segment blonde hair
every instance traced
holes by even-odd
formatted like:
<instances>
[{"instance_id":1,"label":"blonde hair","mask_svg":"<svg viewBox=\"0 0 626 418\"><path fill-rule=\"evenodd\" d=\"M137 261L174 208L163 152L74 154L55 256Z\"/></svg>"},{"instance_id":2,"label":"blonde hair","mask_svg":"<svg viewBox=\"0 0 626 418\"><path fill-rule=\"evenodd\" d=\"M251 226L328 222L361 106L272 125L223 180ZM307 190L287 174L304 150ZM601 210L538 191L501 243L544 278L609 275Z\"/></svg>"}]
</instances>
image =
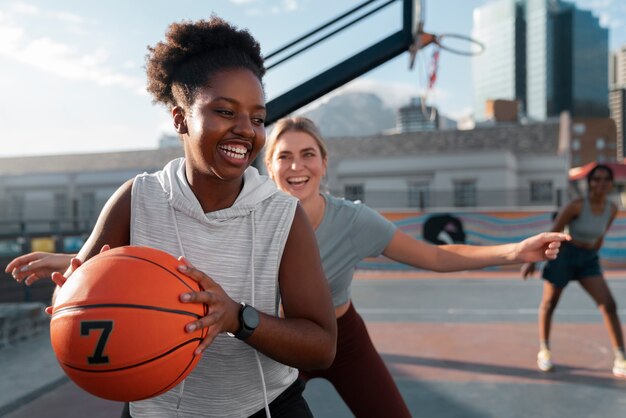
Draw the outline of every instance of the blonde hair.
<instances>
[{"instance_id":1,"label":"blonde hair","mask_svg":"<svg viewBox=\"0 0 626 418\"><path fill-rule=\"evenodd\" d=\"M326 145L317 127L313 121L304 117L289 117L278 120L267 139L265 150L265 164L269 173L273 156L275 152L278 140L282 134L289 131L302 132L308 134L313 137L319 147L322 159L326 160L328 152Z\"/></svg>"}]
</instances>

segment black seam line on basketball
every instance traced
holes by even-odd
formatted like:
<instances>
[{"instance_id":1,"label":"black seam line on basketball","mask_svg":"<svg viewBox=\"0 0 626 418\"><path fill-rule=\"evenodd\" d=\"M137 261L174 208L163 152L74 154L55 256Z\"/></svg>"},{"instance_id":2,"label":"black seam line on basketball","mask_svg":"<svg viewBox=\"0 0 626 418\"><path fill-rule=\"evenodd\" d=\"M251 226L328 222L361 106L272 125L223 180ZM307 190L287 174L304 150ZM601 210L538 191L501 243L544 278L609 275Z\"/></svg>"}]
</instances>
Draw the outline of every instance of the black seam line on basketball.
<instances>
[{"instance_id":1,"label":"black seam line on basketball","mask_svg":"<svg viewBox=\"0 0 626 418\"><path fill-rule=\"evenodd\" d=\"M53 312L52 317L56 316L55 315L77 310L85 309L106 308L121 308L140 309L157 311L170 313L190 316L198 319L202 317L201 315L186 311L163 308L152 306L146 305L124 304L93 304L95 305L74 306L62 308Z\"/></svg>"},{"instance_id":2,"label":"black seam line on basketball","mask_svg":"<svg viewBox=\"0 0 626 418\"><path fill-rule=\"evenodd\" d=\"M155 265L171 274L175 277L185 286L190 290L192 291L196 291L198 290L191 287L175 273L159 264L151 260L142 257L124 254L117 254L116 256L131 258L142 260L150 263Z\"/></svg>"},{"instance_id":3,"label":"black seam line on basketball","mask_svg":"<svg viewBox=\"0 0 626 418\"><path fill-rule=\"evenodd\" d=\"M77 367L64 363L65 366L74 370L79 371L94 373L107 373L121 371L141 366L164 357L181 348L189 344L195 342L203 340L199 338L194 338L182 343L166 352L145 361L131 365L114 369L101 370L93 369L88 369Z\"/></svg>"},{"instance_id":4,"label":"black seam line on basketball","mask_svg":"<svg viewBox=\"0 0 626 418\"><path fill-rule=\"evenodd\" d=\"M171 383L169 383L162 388L156 391L146 398L150 398L158 395L166 391L171 389ZM193 357L191 360L185 368L173 381L177 381L181 376L186 375L187 371L194 361Z\"/></svg>"}]
</instances>

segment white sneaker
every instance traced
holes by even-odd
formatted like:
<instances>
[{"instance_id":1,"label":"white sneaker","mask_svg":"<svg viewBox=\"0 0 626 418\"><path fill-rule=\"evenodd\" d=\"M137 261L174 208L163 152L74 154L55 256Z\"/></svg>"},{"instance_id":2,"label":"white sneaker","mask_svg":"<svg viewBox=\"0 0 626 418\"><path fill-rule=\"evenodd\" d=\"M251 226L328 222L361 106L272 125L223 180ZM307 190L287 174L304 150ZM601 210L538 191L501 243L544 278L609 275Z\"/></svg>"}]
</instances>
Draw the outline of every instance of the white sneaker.
<instances>
[{"instance_id":1,"label":"white sneaker","mask_svg":"<svg viewBox=\"0 0 626 418\"><path fill-rule=\"evenodd\" d=\"M621 360L617 359L614 362L613 370L612 368L613 375L619 378L625 378L626 380L626 360L622 359Z\"/></svg>"},{"instance_id":2,"label":"white sneaker","mask_svg":"<svg viewBox=\"0 0 626 418\"><path fill-rule=\"evenodd\" d=\"M551 352L547 349L543 349L538 352L537 358L537 364L539 369L544 372L549 372L553 370L554 366L551 359Z\"/></svg>"}]
</instances>

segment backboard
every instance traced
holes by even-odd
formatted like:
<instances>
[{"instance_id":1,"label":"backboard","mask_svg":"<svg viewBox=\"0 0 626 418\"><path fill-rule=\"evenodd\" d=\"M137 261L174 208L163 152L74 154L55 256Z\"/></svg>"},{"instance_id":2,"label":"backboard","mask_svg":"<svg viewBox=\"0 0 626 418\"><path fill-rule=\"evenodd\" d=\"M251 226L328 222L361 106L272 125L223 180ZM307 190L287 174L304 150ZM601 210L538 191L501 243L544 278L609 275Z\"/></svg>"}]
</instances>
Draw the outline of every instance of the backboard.
<instances>
[{"instance_id":1,"label":"backboard","mask_svg":"<svg viewBox=\"0 0 626 418\"><path fill-rule=\"evenodd\" d=\"M415 40L419 34L423 32L425 13L425 4L426 0L413 0L413 12L412 14L413 18L412 31L413 39Z\"/></svg>"}]
</instances>

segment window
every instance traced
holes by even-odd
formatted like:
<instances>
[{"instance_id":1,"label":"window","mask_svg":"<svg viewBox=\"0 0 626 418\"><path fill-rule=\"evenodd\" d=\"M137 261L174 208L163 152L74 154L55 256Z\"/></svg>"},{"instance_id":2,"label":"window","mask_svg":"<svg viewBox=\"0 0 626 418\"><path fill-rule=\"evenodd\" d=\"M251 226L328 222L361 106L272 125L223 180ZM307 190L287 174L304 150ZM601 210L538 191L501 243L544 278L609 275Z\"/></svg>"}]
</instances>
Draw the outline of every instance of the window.
<instances>
[{"instance_id":1,"label":"window","mask_svg":"<svg viewBox=\"0 0 626 418\"><path fill-rule=\"evenodd\" d=\"M65 219L68 215L67 210L67 199L65 193L54 193L54 200L53 213L54 219L59 220Z\"/></svg>"},{"instance_id":2,"label":"window","mask_svg":"<svg viewBox=\"0 0 626 418\"><path fill-rule=\"evenodd\" d=\"M582 123L574 123L572 127L572 131L576 134L581 135L585 133L586 132L586 128L584 124Z\"/></svg>"},{"instance_id":3,"label":"window","mask_svg":"<svg viewBox=\"0 0 626 418\"><path fill-rule=\"evenodd\" d=\"M353 201L364 201L364 184L350 184L345 186L345 199Z\"/></svg>"},{"instance_id":4,"label":"window","mask_svg":"<svg viewBox=\"0 0 626 418\"><path fill-rule=\"evenodd\" d=\"M552 202L553 194L553 184L551 180L535 180L530 182L530 199L531 203L548 203Z\"/></svg>"},{"instance_id":5,"label":"window","mask_svg":"<svg viewBox=\"0 0 626 418\"><path fill-rule=\"evenodd\" d=\"M461 207L465 207L476 206L476 196L477 192L475 180L460 180L454 182L454 206Z\"/></svg>"},{"instance_id":6,"label":"window","mask_svg":"<svg viewBox=\"0 0 626 418\"><path fill-rule=\"evenodd\" d=\"M408 203L409 207L414 208L424 208L429 206L429 187L428 183L410 183L408 186Z\"/></svg>"},{"instance_id":7,"label":"window","mask_svg":"<svg viewBox=\"0 0 626 418\"><path fill-rule=\"evenodd\" d=\"M22 219L24 211L24 195L15 193L17 194L11 194L10 197L8 216L9 219Z\"/></svg>"},{"instance_id":8,"label":"window","mask_svg":"<svg viewBox=\"0 0 626 418\"><path fill-rule=\"evenodd\" d=\"M581 146L581 142L579 138L574 138L571 143L571 149L575 151L576 151L580 150Z\"/></svg>"},{"instance_id":9,"label":"window","mask_svg":"<svg viewBox=\"0 0 626 418\"><path fill-rule=\"evenodd\" d=\"M596 147L598 150L602 150L604 149L606 145L606 141L604 138L600 137L601 138L597 138L596 143Z\"/></svg>"},{"instance_id":10,"label":"window","mask_svg":"<svg viewBox=\"0 0 626 418\"><path fill-rule=\"evenodd\" d=\"M79 216L81 220L91 220L95 217L96 213L95 214L96 208L96 203L95 196L93 192L86 192L81 194L80 199L79 206L78 211L79 209Z\"/></svg>"}]
</instances>

